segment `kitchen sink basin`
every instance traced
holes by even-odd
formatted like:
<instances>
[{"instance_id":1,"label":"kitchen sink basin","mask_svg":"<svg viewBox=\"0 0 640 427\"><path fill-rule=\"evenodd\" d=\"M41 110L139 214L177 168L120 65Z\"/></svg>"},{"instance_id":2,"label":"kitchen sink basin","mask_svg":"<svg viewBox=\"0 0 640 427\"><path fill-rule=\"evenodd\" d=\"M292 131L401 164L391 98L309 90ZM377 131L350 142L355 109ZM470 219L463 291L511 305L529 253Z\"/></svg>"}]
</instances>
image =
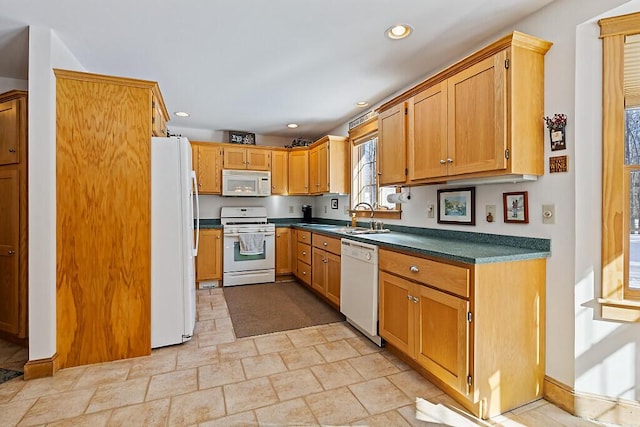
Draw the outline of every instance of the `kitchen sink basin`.
<instances>
[{"instance_id":1,"label":"kitchen sink basin","mask_svg":"<svg viewBox=\"0 0 640 427\"><path fill-rule=\"evenodd\" d=\"M344 229L344 233L348 234L352 234L356 235L361 234L377 234L388 233L391 231L388 229L373 229L362 227L357 227L353 228L346 228Z\"/></svg>"}]
</instances>

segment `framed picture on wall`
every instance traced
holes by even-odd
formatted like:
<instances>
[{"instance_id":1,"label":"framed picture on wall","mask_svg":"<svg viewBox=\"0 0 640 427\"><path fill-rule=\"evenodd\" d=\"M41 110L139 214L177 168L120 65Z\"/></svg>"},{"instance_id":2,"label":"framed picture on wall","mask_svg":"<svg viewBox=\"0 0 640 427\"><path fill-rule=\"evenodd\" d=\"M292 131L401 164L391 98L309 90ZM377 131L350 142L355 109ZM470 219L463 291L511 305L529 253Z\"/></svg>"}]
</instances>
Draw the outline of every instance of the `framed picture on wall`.
<instances>
[{"instance_id":1,"label":"framed picture on wall","mask_svg":"<svg viewBox=\"0 0 640 427\"><path fill-rule=\"evenodd\" d=\"M528 191L521 191L519 192L513 192L503 193L504 223L529 223L528 212Z\"/></svg>"},{"instance_id":2,"label":"framed picture on wall","mask_svg":"<svg viewBox=\"0 0 640 427\"><path fill-rule=\"evenodd\" d=\"M437 191L438 197L438 212L437 223L471 225L475 225L475 187L467 187L469 188L447 189L442 189Z\"/></svg>"}]
</instances>

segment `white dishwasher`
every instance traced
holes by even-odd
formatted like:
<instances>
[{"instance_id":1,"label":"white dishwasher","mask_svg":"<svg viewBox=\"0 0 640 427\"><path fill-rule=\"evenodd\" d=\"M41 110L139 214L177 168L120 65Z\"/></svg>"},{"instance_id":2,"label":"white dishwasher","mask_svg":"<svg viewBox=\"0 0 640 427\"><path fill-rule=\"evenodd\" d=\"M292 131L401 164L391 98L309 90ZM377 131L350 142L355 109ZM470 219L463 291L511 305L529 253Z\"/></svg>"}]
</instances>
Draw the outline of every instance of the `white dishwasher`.
<instances>
[{"instance_id":1,"label":"white dishwasher","mask_svg":"<svg viewBox=\"0 0 640 427\"><path fill-rule=\"evenodd\" d=\"M340 310L346 317L348 322L355 327L378 346L382 346L382 339L378 334L378 246L342 238L341 243L341 279Z\"/></svg>"}]
</instances>

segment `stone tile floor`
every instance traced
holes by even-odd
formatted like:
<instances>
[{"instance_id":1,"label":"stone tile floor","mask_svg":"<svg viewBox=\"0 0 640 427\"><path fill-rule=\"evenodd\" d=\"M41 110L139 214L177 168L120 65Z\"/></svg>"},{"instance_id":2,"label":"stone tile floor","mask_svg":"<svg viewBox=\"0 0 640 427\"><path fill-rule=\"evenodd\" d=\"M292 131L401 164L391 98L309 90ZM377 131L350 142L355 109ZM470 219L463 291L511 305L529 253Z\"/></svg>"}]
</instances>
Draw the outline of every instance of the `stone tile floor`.
<instances>
[{"instance_id":1,"label":"stone tile floor","mask_svg":"<svg viewBox=\"0 0 640 427\"><path fill-rule=\"evenodd\" d=\"M60 370L54 377L27 381L20 377L0 384L0 426L192 426L357 425L380 426L436 426L416 419L416 396L432 402L459 407L453 400L386 350L378 348L345 323L336 323L236 340L221 289L198 290L198 319L194 338L186 344L153 350L151 356ZM542 399L486 422L469 417L466 425L518 427L524 426L599 426L603 424L574 417ZM0 346L0 367L20 370L28 355L24 349L2 342Z\"/></svg>"}]
</instances>

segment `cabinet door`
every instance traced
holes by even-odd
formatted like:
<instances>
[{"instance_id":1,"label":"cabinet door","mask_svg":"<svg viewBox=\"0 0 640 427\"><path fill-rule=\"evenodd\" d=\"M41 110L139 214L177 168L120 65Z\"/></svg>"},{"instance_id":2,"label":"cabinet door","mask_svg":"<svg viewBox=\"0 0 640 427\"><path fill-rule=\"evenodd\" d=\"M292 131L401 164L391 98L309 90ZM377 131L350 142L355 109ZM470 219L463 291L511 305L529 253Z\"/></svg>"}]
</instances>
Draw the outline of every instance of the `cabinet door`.
<instances>
[{"instance_id":1,"label":"cabinet door","mask_svg":"<svg viewBox=\"0 0 640 427\"><path fill-rule=\"evenodd\" d=\"M468 394L467 376L469 372L468 356L469 352L469 324L467 318L469 304L466 300L423 286L416 286L419 300L417 306L417 326L416 358L418 363L449 385L464 394Z\"/></svg>"},{"instance_id":2,"label":"cabinet door","mask_svg":"<svg viewBox=\"0 0 640 427\"><path fill-rule=\"evenodd\" d=\"M414 317L414 303L412 299L412 290L415 285L408 281L381 271L379 275L379 332L382 337L401 351L413 358L415 352L414 341L415 320Z\"/></svg>"},{"instance_id":3,"label":"cabinet door","mask_svg":"<svg viewBox=\"0 0 640 427\"><path fill-rule=\"evenodd\" d=\"M337 255L327 252L325 252L326 261L326 297L334 304L338 307L340 306L340 297L341 275L341 257Z\"/></svg>"},{"instance_id":4,"label":"cabinet door","mask_svg":"<svg viewBox=\"0 0 640 427\"><path fill-rule=\"evenodd\" d=\"M17 334L19 325L19 255L18 250L19 246L19 175L17 169L0 171L0 219L0 330L12 334Z\"/></svg>"},{"instance_id":5,"label":"cabinet door","mask_svg":"<svg viewBox=\"0 0 640 427\"><path fill-rule=\"evenodd\" d=\"M167 136L167 131L166 120L161 105L157 100L156 96L153 96L152 101L152 135L155 136L162 137Z\"/></svg>"},{"instance_id":6,"label":"cabinet door","mask_svg":"<svg viewBox=\"0 0 640 427\"><path fill-rule=\"evenodd\" d=\"M409 101L408 114L409 129L408 134L408 180L417 180L441 176L445 176L447 172L447 82L446 81L429 88L415 96Z\"/></svg>"},{"instance_id":7,"label":"cabinet door","mask_svg":"<svg viewBox=\"0 0 640 427\"><path fill-rule=\"evenodd\" d=\"M507 167L505 152L507 148L507 79L507 71L505 67L506 51L503 51L455 75L448 79L448 158L452 160L448 165L448 174L453 175L485 171L501 170Z\"/></svg>"},{"instance_id":8,"label":"cabinet door","mask_svg":"<svg viewBox=\"0 0 640 427\"><path fill-rule=\"evenodd\" d=\"M292 234L290 228L282 227L278 227L276 230L276 260L275 273L276 275L287 274L292 274Z\"/></svg>"},{"instance_id":9,"label":"cabinet door","mask_svg":"<svg viewBox=\"0 0 640 427\"><path fill-rule=\"evenodd\" d=\"M309 170L308 157L309 151L305 149L297 150L289 152L289 195L304 194L308 194L309 192L308 186L309 180Z\"/></svg>"},{"instance_id":10,"label":"cabinet door","mask_svg":"<svg viewBox=\"0 0 640 427\"><path fill-rule=\"evenodd\" d=\"M318 146L317 146L309 150L309 194L317 194L319 191L319 185L320 187L318 172Z\"/></svg>"},{"instance_id":11,"label":"cabinet door","mask_svg":"<svg viewBox=\"0 0 640 427\"><path fill-rule=\"evenodd\" d=\"M264 170L268 171L271 170L271 150L255 149L247 149L246 152L247 169L256 170Z\"/></svg>"},{"instance_id":12,"label":"cabinet door","mask_svg":"<svg viewBox=\"0 0 640 427\"><path fill-rule=\"evenodd\" d=\"M288 192L288 172L289 168L288 161L288 152L284 151L272 151L271 156L271 177L272 189L271 193L274 195L286 195Z\"/></svg>"},{"instance_id":13,"label":"cabinet door","mask_svg":"<svg viewBox=\"0 0 640 427\"><path fill-rule=\"evenodd\" d=\"M329 149L328 143L323 143L316 148L318 148L317 155L317 193L324 193L329 192L329 162L328 147Z\"/></svg>"},{"instance_id":14,"label":"cabinet door","mask_svg":"<svg viewBox=\"0 0 640 427\"><path fill-rule=\"evenodd\" d=\"M222 149L217 146L197 145L193 145L193 161L198 183L198 190L200 194L221 194Z\"/></svg>"},{"instance_id":15,"label":"cabinet door","mask_svg":"<svg viewBox=\"0 0 640 427\"><path fill-rule=\"evenodd\" d=\"M406 179L405 169L406 167L406 137L405 114L405 104L403 103L381 113L378 119L379 129L378 147L376 156L378 179L379 185L383 186L387 185L404 183Z\"/></svg>"},{"instance_id":16,"label":"cabinet door","mask_svg":"<svg viewBox=\"0 0 640 427\"><path fill-rule=\"evenodd\" d=\"M322 295L326 295L327 275L327 265L328 261L325 251L314 247L312 250L312 278L311 282L312 288L319 292Z\"/></svg>"},{"instance_id":17,"label":"cabinet door","mask_svg":"<svg viewBox=\"0 0 640 427\"><path fill-rule=\"evenodd\" d=\"M19 113L18 115L19 100L6 101L0 104L0 165L18 163L20 158L19 155Z\"/></svg>"},{"instance_id":18,"label":"cabinet door","mask_svg":"<svg viewBox=\"0 0 640 427\"><path fill-rule=\"evenodd\" d=\"M245 148L233 147L225 147L223 157L223 167L226 169L247 169L247 159L246 157L247 151Z\"/></svg>"},{"instance_id":19,"label":"cabinet door","mask_svg":"<svg viewBox=\"0 0 640 427\"><path fill-rule=\"evenodd\" d=\"M196 258L196 281L211 280L220 280L222 277L222 230L218 229L201 229L200 232L198 254Z\"/></svg>"}]
</instances>

